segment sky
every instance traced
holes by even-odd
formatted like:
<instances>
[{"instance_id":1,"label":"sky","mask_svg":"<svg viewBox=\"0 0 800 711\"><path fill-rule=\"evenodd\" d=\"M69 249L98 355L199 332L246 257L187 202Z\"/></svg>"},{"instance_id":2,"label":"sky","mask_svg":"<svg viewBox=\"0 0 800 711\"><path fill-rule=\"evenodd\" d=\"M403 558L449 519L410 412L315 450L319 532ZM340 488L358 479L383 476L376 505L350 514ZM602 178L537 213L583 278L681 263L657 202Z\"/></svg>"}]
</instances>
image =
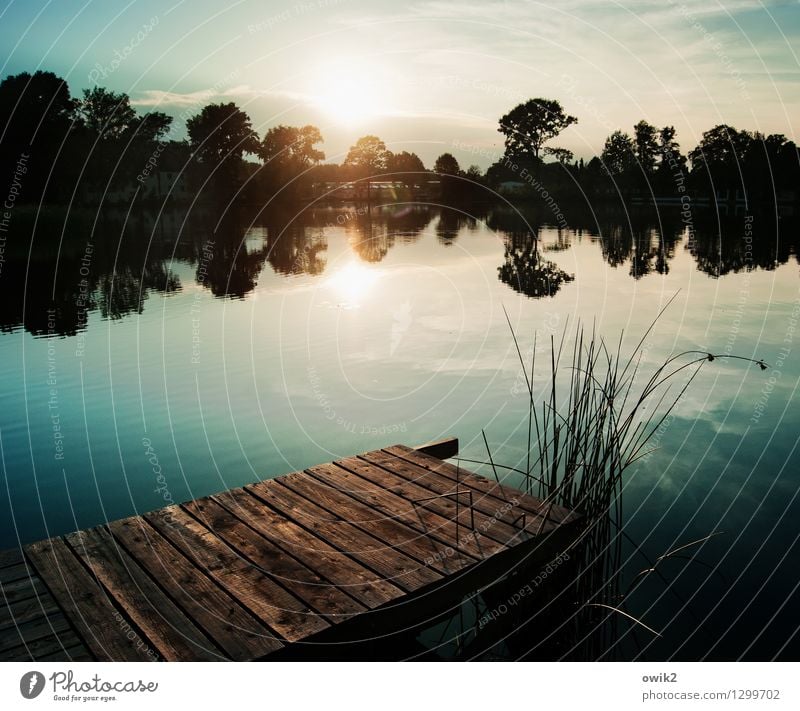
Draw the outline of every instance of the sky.
<instances>
[{"instance_id":1,"label":"sky","mask_svg":"<svg viewBox=\"0 0 800 711\"><path fill-rule=\"evenodd\" d=\"M162 0L0 0L0 76L45 69L66 78L74 95L97 84L129 95L139 111L158 110L174 116L173 138L185 137L185 120L210 102L234 101L248 112L259 135L275 124L316 125L322 130L327 160L339 162L360 135L377 134L392 151L415 151L430 166L441 152L452 152L464 167L473 163L485 168L503 152L497 119L519 103L533 97L556 98L579 121L551 143L586 159L601 152L605 137L618 128L629 132L640 118L657 126L674 125L684 151L694 147L704 131L719 123L768 133L783 133L796 142L800 107L800 1L712 0L601 1L441 0L402 3L385 0Z\"/></svg>"}]
</instances>

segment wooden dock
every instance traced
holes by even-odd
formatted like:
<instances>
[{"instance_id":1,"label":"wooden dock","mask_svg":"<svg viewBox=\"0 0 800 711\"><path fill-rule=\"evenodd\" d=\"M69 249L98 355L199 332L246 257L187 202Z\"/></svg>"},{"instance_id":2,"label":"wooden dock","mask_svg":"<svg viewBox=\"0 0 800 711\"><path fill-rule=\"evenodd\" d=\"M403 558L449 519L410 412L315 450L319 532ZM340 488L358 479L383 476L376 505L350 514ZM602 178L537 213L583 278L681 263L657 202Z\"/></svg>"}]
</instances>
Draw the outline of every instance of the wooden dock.
<instances>
[{"instance_id":1,"label":"wooden dock","mask_svg":"<svg viewBox=\"0 0 800 711\"><path fill-rule=\"evenodd\" d=\"M545 565L574 537L578 516L441 460L457 453L457 439L420 449L397 445L78 532L30 544L21 551L0 552L0 660L235 660L332 658L358 644L368 650L376 638L390 638L458 607L463 597L527 561Z\"/></svg>"}]
</instances>

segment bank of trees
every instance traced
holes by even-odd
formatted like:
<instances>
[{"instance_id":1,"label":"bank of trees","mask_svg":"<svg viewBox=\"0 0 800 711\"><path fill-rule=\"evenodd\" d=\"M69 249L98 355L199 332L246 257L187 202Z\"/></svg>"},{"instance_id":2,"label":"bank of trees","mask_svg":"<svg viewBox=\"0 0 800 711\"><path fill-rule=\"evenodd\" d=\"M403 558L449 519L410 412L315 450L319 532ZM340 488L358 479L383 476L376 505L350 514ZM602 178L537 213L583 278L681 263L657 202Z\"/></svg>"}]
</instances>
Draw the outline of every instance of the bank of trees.
<instances>
[{"instance_id":1,"label":"bank of trees","mask_svg":"<svg viewBox=\"0 0 800 711\"><path fill-rule=\"evenodd\" d=\"M532 197L537 190L593 200L605 197L679 198L686 195L722 200L743 200L757 204L800 199L800 158L797 145L782 134L765 135L720 124L703 133L699 144L686 153L681 152L674 126L657 127L644 120L637 121L630 132L616 130L607 137L600 155L588 161L576 160L569 150L544 145L578 120L566 113L557 101L535 99L520 105L500 119L499 131L506 136L504 156L490 167L485 177L487 184L496 189L506 183L528 184L528 192Z\"/></svg>"},{"instance_id":2,"label":"bank of trees","mask_svg":"<svg viewBox=\"0 0 800 711\"><path fill-rule=\"evenodd\" d=\"M630 131L616 130L606 139L601 153L587 162L576 160L570 150L553 144L563 131L579 122L556 99L536 98L517 105L499 119L498 130L504 137L504 155L485 171L473 164L464 170L455 154L442 152L429 171L415 152L393 152L377 135L364 135L353 144L341 164L324 163L323 136L316 126L272 126L260 136L245 110L233 103L213 103L185 115L186 140L170 139L174 119L160 111L138 112L127 95L96 86L73 97L66 81L51 72L39 71L8 76L0 82L0 179L5 186L13 183L19 201L72 201L85 197L94 200L141 190L150 177L165 172L188 177L192 194L204 189L261 200L271 195L290 199L309 194L313 185L358 181L368 188L376 181L396 181L410 189L437 181L446 199L490 197L506 183L527 185L527 189L577 195L582 199L631 194L665 196L687 193L748 196L753 201L766 201L800 186L800 163L797 146L783 135L764 135L720 124L705 132L697 146L683 154L673 126L658 127L640 119Z\"/></svg>"},{"instance_id":3,"label":"bank of trees","mask_svg":"<svg viewBox=\"0 0 800 711\"><path fill-rule=\"evenodd\" d=\"M128 95L115 93L99 87L84 90L79 98L72 97L66 81L50 72L38 71L31 75L26 72L5 78L0 84L0 177L5 185L21 156L26 156L26 173L21 181L21 200L32 201L43 199L59 201L72 199L76 184L81 184L95 190L114 190L121 184L134 180L138 170L169 130L173 119L161 112L138 113L131 105Z\"/></svg>"}]
</instances>

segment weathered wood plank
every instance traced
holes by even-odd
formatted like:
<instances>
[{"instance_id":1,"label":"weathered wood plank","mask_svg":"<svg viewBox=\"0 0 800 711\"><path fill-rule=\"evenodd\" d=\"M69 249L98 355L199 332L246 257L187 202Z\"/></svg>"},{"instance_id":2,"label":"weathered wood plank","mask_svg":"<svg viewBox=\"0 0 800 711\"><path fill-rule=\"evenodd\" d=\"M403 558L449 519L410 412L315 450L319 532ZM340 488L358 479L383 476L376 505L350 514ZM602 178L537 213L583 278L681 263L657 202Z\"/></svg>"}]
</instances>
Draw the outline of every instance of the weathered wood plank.
<instances>
[{"instance_id":1,"label":"weathered wood plank","mask_svg":"<svg viewBox=\"0 0 800 711\"><path fill-rule=\"evenodd\" d=\"M24 562L24 557L20 548L12 548L0 551L0 568L4 568L10 566L19 564Z\"/></svg>"},{"instance_id":2,"label":"weathered wood plank","mask_svg":"<svg viewBox=\"0 0 800 711\"><path fill-rule=\"evenodd\" d=\"M293 549L291 538L294 533L282 517L275 515L262 504L256 512L249 512L236 502L235 492L222 493L217 501L213 498L199 500L186 505L187 509L240 554L248 558L251 562L276 579L298 598L304 600L310 607L334 622L365 611L367 607L348 595L350 588L340 588L282 550L261 534L260 521L270 522L262 528L277 527L287 538L287 549ZM317 569L323 572L327 562L324 551L314 555ZM310 545L324 546L322 541L311 540ZM256 500L245 493L240 493L257 504ZM251 529L252 524L260 527L256 530ZM353 582L358 582L358 578L354 577Z\"/></svg>"},{"instance_id":3,"label":"weathered wood plank","mask_svg":"<svg viewBox=\"0 0 800 711\"><path fill-rule=\"evenodd\" d=\"M38 577L30 577L32 578L19 579L7 584L0 584L0 600L6 604L10 605L16 602L33 598L46 592L46 588Z\"/></svg>"},{"instance_id":4,"label":"weathered wood plank","mask_svg":"<svg viewBox=\"0 0 800 711\"><path fill-rule=\"evenodd\" d=\"M141 517L133 517L108 524L111 532L137 561L152 577L156 578L173 599L179 604L231 659L238 661L257 659L280 649L283 645L272 632L202 571L154 528Z\"/></svg>"},{"instance_id":5,"label":"weathered wood plank","mask_svg":"<svg viewBox=\"0 0 800 711\"><path fill-rule=\"evenodd\" d=\"M492 551L500 550L504 547L500 543L492 546L490 541L481 541L480 545L473 537L467 535L469 531L466 527L456 526L455 521L440 515L422 506L414 506L411 502L376 485L347 470L335 465L321 465L307 470L316 478L332 487L345 492L371 506L382 515L399 520L476 559L483 559Z\"/></svg>"},{"instance_id":6,"label":"weathered wood plank","mask_svg":"<svg viewBox=\"0 0 800 711\"><path fill-rule=\"evenodd\" d=\"M58 612L49 616L43 616L18 625L0 632L0 654L4 653L6 650L42 639L52 637L70 631L70 625L62 613Z\"/></svg>"},{"instance_id":7,"label":"weathered wood plank","mask_svg":"<svg viewBox=\"0 0 800 711\"><path fill-rule=\"evenodd\" d=\"M391 470L391 466L403 466L394 464L396 457L384 462L377 462L365 455L361 458L351 458L338 463L342 466L410 501L418 501L429 499L419 504L451 520L456 520L457 514L461 527L469 529L473 522L479 543L486 538L491 539L505 547L514 545L518 542L522 531L492 516L493 512L486 514L477 506L475 492L458 494L458 501L452 496L456 491L465 492L469 491L466 487L450 482L439 491L428 488L406 478ZM430 499L432 495L441 498Z\"/></svg>"},{"instance_id":8,"label":"weathered wood plank","mask_svg":"<svg viewBox=\"0 0 800 711\"><path fill-rule=\"evenodd\" d=\"M432 494L443 494L457 491L472 491L472 506L476 514L476 526L482 531L487 532L496 531L503 543L515 539L523 528L522 513L526 514L524 521L526 530L538 530L543 518L532 514L514 505L515 498L505 501L475 489L464 483L446 477L437 472L417 466L404 459L383 451L373 451L359 456L365 460L383 467L395 475L424 488ZM461 495L459 501L469 503L467 495Z\"/></svg>"},{"instance_id":9,"label":"weathered wood plank","mask_svg":"<svg viewBox=\"0 0 800 711\"><path fill-rule=\"evenodd\" d=\"M130 622L111 602L106 594L89 574L62 539L50 539L29 545L26 549L26 556L34 566L92 654L100 661L151 661L155 657L147 654L147 650ZM131 630L135 635L132 640L127 637Z\"/></svg>"},{"instance_id":10,"label":"weathered wood plank","mask_svg":"<svg viewBox=\"0 0 800 711\"><path fill-rule=\"evenodd\" d=\"M292 595L264 573L238 555L216 535L182 509L176 506L150 513L145 516L157 529L204 571L282 638L290 642L299 641L330 626L328 622L312 611L307 604Z\"/></svg>"},{"instance_id":11,"label":"weathered wood plank","mask_svg":"<svg viewBox=\"0 0 800 711\"><path fill-rule=\"evenodd\" d=\"M559 506L550 507L544 504L538 499L513 488L476 475L463 469L458 469L450 463L442 461L402 445L395 445L384 449L388 453L393 454L421 467L437 472L455 481L457 477L460 482L472 488L505 501L515 499L519 500L519 507L532 514L541 515L547 510L548 520L554 523L566 523L577 518L577 514Z\"/></svg>"},{"instance_id":12,"label":"weathered wood plank","mask_svg":"<svg viewBox=\"0 0 800 711\"><path fill-rule=\"evenodd\" d=\"M23 645L19 645L3 652L2 657L3 661L89 661L94 659L73 631L69 630L36 640Z\"/></svg>"},{"instance_id":13,"label":"weathered wood plank","mask_svg":"<svg viewBox=\"0 0 800 711\"><path fill-rule=\"evenodd\" d=\"M7 584L18 580L30 578L32 573L24 562L24 561L17 564L0 568L0 584Z\"/></svg>"},{"instance_id":14,"label":"weathered wood plank","mask_svg":"<svg viewBox=\"0 0 800 711\"><path fill-rule=\"evenodd\" d=\"M414 591L431 583L441 580L442 576L430 567L421 564L411 556L406 555L400 547L394 547L370 535L343 519L331 521L329 512L274 480L244 488L251 494L268 503L286 517L309 529L345 553L407 591ZM404 529L403 536L417 535L409 529ZM316 481L306 477L311 482Z\"/></svg>"},{"instance_id":15,"label":"weathered wood plank","mask_svg":"<svg viewBox=\"0 0 800 711\"><path fill-rule=\"evenodd\" d=\"M81 643L71 647L48 653L36 652L35 661L92 661L92 657L86 648Z\"/></svg>"},{"instance_id":16,"label":"weathered wood plank","mask_svg":"<svg viewBox=\"0 0 800 711\"><path fill-rule=\"evenodd\" d=\"M67 535L66 540L95 576L110 593L114 600L153 643L159 656L168 661L177 661L182 659L207 660L219 660L223 654L182 612L154 581L112 537L104 526Z\"/></svg>"},{"instance_id":17,"label":"weathered wood plank","mask_svg":"<svg viewBox=\"0 0 800 711\"><path fill-rule=\"evenodd\" d=\"M329 583L346 591L361 602L362 609L373 609L404 594L402 590L368 568L352 559L321 538L307 531L282 512L273 511L262 501L245 491L239 490L220 497L220 501L243 518L264 536L271 538L288 552L319 572Z\"/></svg>"},{"instance_id":18,"label":"weathered wood plank","mask_svg":"<svg viewBox=\"0 0 800 711\"><path fill-rule=\"evenodd\" d=\"M59 609L56 603L48 593L44 593L40 596L36 596L13 603L10 605L0 607L0 630L2 630L13 627L17 624L26 622L58 612Z\"/></svg>"},{"instance_id":19,"label":"weathered wood plank","mask_svg":"<svg viewBox=\"0 0 800 711\"><path fill-rule=\"evenodd\" d=\"M472 557L452 556L452 549L438 539L422 533L416 529L392 518L388 518L371 507L350 496L301 473L296 473L281 477L273 481L308 500L312 500L329 512L330 521L344 520L434 570L443 574L453 573L475 561ZM303 503L304 508L298 508L296 515L303 518L300 522L311 528L324 519L311 518L307 520L303 514L307 510ZM270 493L260 489L261 483L251 487L258 495L269 497Z\"/></svg>"}]
</instances>

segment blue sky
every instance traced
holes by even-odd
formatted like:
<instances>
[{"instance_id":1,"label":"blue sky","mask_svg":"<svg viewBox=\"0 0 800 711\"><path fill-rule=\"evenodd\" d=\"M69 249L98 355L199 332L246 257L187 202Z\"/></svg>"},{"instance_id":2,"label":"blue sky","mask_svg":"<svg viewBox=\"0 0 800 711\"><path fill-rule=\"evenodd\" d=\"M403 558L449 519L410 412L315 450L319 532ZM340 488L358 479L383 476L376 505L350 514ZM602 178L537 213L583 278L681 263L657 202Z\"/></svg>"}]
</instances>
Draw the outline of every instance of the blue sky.
<instances>
[{"instance_id":1,"label":"blue sky","mask_svg":"<svg viewBox=\"0 0 800 711\"><path fill-rule=\"evenodd\" d=\"M604 138L615 128L629 129L641 117L657 125L674 124L684 149L692 148L703 131L720 122L797 139L795 122L800 114L800 2L658 0L617 3L593 0L554 2L447 0L401 3L378 0L312 0L215 2L211 0L51 0L7 0L0 10L1 75L46 68L66 78L74 95L96 83L129 94L140 109L154 108L176 116L175 137L182 137L184 120L210 101L235 101L247 110L260 134L271 125L316 123L323 131L328 158L338 160L359 134L378 133L393 150L415 150L427 163L447 149L463 163L486 166L503 147L496 120L521 100L538 96L557 98L580 120L555 142L586 158L600 152Z\"/></svg>"}]
</instances>

